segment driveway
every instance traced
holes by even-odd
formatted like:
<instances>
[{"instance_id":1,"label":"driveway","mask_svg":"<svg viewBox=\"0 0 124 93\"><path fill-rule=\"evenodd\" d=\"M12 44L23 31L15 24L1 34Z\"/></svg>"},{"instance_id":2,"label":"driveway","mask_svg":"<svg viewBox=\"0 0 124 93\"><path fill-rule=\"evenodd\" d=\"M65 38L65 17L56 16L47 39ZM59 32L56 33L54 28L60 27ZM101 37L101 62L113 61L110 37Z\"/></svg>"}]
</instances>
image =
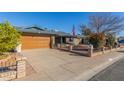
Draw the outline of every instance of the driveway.
<instances>
[{"instance_id":1,"label":"driveway","mask_svg":"<svg viewBox=\"0 0 124 93\"><path fill-rule=\"evenodd\" d=\"M23 78L17 79L18 80L87 80L93 76L95 74L107 66L113 63L113 61L109 59L115 58L118 57L116 58L122 57L123 52L115 52L107 53L107 54L95 57L91 57L93 58L83 56L68 52L52 49L33 49L31 50L27 50L22 52L22 54L26 57L27 57L28 62L27 63L27 76Z\"/></svg>"}]
</instances>

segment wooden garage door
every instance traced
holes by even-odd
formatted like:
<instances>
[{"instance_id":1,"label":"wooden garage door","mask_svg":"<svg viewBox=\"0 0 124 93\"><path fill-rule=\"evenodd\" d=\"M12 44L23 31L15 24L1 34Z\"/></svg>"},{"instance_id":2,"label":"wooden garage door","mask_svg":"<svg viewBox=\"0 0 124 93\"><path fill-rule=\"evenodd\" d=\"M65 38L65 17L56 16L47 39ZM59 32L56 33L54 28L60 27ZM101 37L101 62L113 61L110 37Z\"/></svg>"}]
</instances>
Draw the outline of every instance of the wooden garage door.
<instances>
[{"instance_id":1,"label":"wooden garage door","mask_svg":"<svg viewBox=\"0 0 124 93\"><path fill-rule=\"evenodd\" d=\"M22 36L21 38L22 46L22 50L29 49L42 48L49 48L50 46L50 36Z\"/></svg>"}]
</instances>

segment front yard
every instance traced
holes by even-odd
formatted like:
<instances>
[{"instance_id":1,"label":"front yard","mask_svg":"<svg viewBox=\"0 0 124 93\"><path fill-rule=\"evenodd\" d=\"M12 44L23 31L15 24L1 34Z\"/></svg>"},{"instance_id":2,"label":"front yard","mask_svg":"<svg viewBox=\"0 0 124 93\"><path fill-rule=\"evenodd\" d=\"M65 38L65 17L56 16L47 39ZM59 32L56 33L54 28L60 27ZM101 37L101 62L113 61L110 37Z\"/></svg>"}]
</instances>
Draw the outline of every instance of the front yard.
<instances>
[{"instance_id":1,"label":"front yard","mask_svg":"<svg viewBox=\"0 0 124 93\"><path fill-rule=\"evenodd\" d=\"M124 49L120 50L123 52L115 52L107 53L107 54L94 57L90 58L90 57L81 56L74 53L67 52L59 50L51 49L33 49L31 50L27 50L22 52L23 55L27 57L28 65L26 71L27 69L27 76L23 78L17 79L16 80L52 80L87 80L91 78L94 75L105 68L113 63L117 60L123 57L124 57L122 54L123 54ZM29 73L31 74L28 74Z\"/></svg>"}]
</instances>

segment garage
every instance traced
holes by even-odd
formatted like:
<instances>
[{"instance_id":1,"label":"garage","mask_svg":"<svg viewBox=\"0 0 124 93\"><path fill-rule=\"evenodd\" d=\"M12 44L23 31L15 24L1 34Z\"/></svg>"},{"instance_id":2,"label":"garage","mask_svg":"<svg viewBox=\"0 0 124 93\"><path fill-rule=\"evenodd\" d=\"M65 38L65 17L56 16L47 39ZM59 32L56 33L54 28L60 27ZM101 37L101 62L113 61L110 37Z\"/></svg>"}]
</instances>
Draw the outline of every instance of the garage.
<instances>
[{"instance_id":1,"label":"garage","mask_svg":"<svg viewBox=\"0 0 124 93\"><path fill-rule=\"evenodd\" d=\"M16 30L21 33L21 39L20 37L21 42L21 46L18 47L21 47L22 50L32 49L45 48L55 48L58 43L66 43L66 38L69 37L73 37L68 33L57 31L58 32L51 30L49 30L45 28L34 26L30 26L32 27L15 27Z\"/></svg>"},{"instance_id":2,"label":"garage","mask_svg":"<svg viewBox=\"0 0 124 93\"><path fill-rule=\"evenodd\" d=\"M50 48L50 36L44 35L33 35L35 34L31 35L27 35L25 34L21 36L22 50L29 49L42 48Z\"/></svg>"}]
</instances>

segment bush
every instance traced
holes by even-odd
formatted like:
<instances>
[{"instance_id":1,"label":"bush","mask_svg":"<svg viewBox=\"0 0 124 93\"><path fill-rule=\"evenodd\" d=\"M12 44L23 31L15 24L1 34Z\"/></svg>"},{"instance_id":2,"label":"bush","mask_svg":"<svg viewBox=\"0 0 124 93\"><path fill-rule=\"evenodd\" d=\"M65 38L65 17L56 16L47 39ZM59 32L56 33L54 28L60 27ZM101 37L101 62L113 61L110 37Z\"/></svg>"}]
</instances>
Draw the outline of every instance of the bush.
<instances>
[{"instance_id":1,"label":"bush","mask_svg":"<svg viewBox=\"0 0 124 93\"><path fill-rule=\"evenodd\" d=\"M11 27L11 24L7 22L2 22L4 23L0 23L0 54L4 54L2 53L7 52L15 48L20 42L20 35L12 25Z\"/></svg>"},{"instance_id":2,"label":"bush","mask_svg":"<svg viewBox=\"0 0 124 93\"><path fill-rule=\"evenodd\" d=\"M89 40L88 38L89 43L93 45L93 47L98 49L99 48L103 47L105 43L105 37L103 33L91 33L89 36Z\"/></svg>"},{"instance_id":3,"label":"bush","mask_svg":"<svg viewBox=\"0 0 124 93\"><path fill-rule=\"evenodd\" d=\"M110 46L114 47L116 42L116 38L114 34L108 33L106 36L106 44L108 47L112 47Z\"/></svg>"}]
</instances>

